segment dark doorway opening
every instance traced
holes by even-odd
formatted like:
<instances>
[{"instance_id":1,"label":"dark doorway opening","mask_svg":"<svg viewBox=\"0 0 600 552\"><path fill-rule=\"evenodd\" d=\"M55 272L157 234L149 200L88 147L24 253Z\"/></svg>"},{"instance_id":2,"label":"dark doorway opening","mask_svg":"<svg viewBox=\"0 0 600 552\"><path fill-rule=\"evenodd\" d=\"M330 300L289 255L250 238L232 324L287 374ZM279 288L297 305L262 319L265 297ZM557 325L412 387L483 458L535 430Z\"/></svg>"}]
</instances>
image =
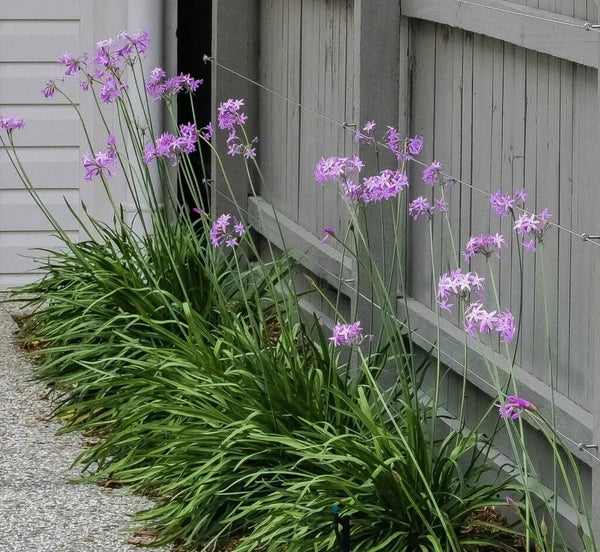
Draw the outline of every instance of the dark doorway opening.
<instances>
[{"instance_id":1,"label":"dark doorway opening","mask_svg":"<svg viewBox=\"0 0 600 552\"><path fill-rule=\"evenodd\" d=\"M197 125L200 129L211 121L211 65L203 61L204 54L211 56L212 34L212 0L178 0L177 27L177 63L178 73L190 74L195 78L203 79L203 83L193 96L193 102ZM203 179L202 160L207 179L211 179L210 150L205 144L200 153L192 154L191 159L194 170L199 182ZM178 124L185 124L193 121L193 116L191 103L188 95L179 95L178 100ZM192 217L198 216L191 210L198 206L192 197L189 189L180 189L181 199L188 207ZM202 198L204 205L204 209L208 211L210 194L207 185L202 185Z\"/></svg>"}]
</instances>

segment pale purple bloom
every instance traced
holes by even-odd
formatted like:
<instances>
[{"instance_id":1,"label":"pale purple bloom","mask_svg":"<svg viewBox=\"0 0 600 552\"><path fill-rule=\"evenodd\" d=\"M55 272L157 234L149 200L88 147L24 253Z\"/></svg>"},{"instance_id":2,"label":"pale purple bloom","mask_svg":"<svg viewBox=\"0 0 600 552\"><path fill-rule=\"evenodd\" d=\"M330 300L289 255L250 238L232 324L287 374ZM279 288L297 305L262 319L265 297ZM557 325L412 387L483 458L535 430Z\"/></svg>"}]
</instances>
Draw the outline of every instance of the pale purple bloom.
<instances>
[{"instance_id":1,"label":"pale purple bloom","mask_svg":"<svg viewBox=\"0 0 600 552\"><path fill-rule=\"evenodd\" d=\"M2 116L0 119L0 128L4 129L5 131L10 132L16 129L20 129L24 128L25 124L23 119L19 118L11 117L6 117Z\"/></svg>"},{"instance_id":2,"label":"pale purple bloom","mask_svg":"<svg viewBox=\"0 0 600 552\"><path fill-rule=\"evenodd\" d=\"M498 258L500 257L498 252L501 248L506 246L506 242L501 234L496 233L495 235L483 235L472 237L470 239L466 245L465 250L462 254L465 260L468 260L476 254L480 253L486 257L488 257L495 251Z\"/></svg>"},{"instance_id":3,"label":"pale purple bloom","mask_svg":"<svg viewBox=\"0 0 600 552\"><path fill-rule=\"evenodd\" d=\"M522 245L523 245L524 250L528 252L535 252L536 250L535 243L535 239L531 238L533 239L531 239L527 241L523 241Z\"/></svg>"},{"instance_id":4,"label":"pale purple bloom","mask_svg":"<svg viewBox=\"0 0 600 552\"><path fill-rule=\"evenodd\" d=\"M423 146L424 140L422 136L416 136L408 140L408 152L412 155L417 155L421 153Z\"/></svg>"},{"instance_id":5,"label":"pale purple bloom","mask_svg":"<svg viewBox=\"0 0 600 552\"><path fill-rule=\"evenodd\" d=\"M195 213L201 217L207 216L207 214L204 210L197 207L193 207L192 210Z\"/></svg>"},{"instance_id":6,"label":"pale purple bloom","mask_svg":"<svg viewBox=\"0 0 600 552\"><path fill-rule=\"evenodd\" d=\"M436 212L442 213L447 211L447 205L446 201L442 198L438 198L440 199L435 199L434 202L433 211L438 211Z\"/></svg>"},{"instance_id":7,"label":"pale purple bloom","mask_svg":"<svg viewBox=\"0 0 600 552\"><path fill-rule=\"evenodd\" d=\"M523 410L535 412L536 410L535 406L527 400L511 395L506 397L505 403L501 405L497 405L499 409L499 414L501 418L515 419L519 418Z\"/></svg>"},{"instance_id":8,"label":"pale purple bloom","mask_svg":"<svg viewBox=\"0 0 600 552\"><path fill-rule=\"evenodd\" d=\"M114 43L112 39L103 40L97 43L96 50L93 60L95 64L100 66L105 70L117 71L119 69L118 62L118 57L114 47Z\"/></svg>"},{"instance_id":9,"label":"pale purple bloom","mask_svg":"<svg viewBox=\"0 0 600 552\"><path fill-rule=\"evenodd\" d=\"M130 56L136 54L136 53L141 54L145 53L149 46L150 38L148 31L144 30L142 32L130 34L124 31L118 34L118 39L126 42L124 45L117 49L117 55L122 56Z\"/></svg>"},{"instance_id":10,"label":"pale purple bloom","mask_svg":"<svg viewBox=\"0 0 600 552\"><path fill-rule=\"evenodd\" d=\"M222 214L214 221L209 234L211 242L214 247L221 247L219 246L232 247L238 245L238 237L242 236L245 232L244 226L234 215L228 214Z\"/></svg>"},{"instance_id":11,"label":"pale purple bloom","mask_svg":"<svg viewBox=\"0 0 600 552\"><path fill-rule=\"evenodd\" d=\"M438 161L434 161L424 169L422 178L424 182L431 185L435 185L438 180L441 170L441 165Z\"/></svg>"},{"instance_id":12,"label":"pale purple bloom","mask_svg":"<svg viewBox=\"0 0 600 552\"><path fill-rule=\"evenodd\" d=\"M363 340L365 336L363 335L360 321L357 321L351 324L337 324L333 327L332 336L329 340L333 342L334 346L347 345L351 345L356 344Z\"/></svg>"},{"instance_id":13,"label":"pale purple bloom","mask_svg":"<svg viewBox=\"0 0 600 552\"><path fill-rule=\"evenodd\" d=\"M469 305L465 311L465 329L470 336L474 338L476 331L483 333L488 333L491 331L495 331L499 332L501 341L505 343L511 342L514 338L516 332L513 315L508 311L497 314L497 311L486 311L483 307L481 301L477 301Z\"/></svg>"},{"instance_id":14,"label":"pale purple bloom","mask_svg":"<svg viewBox=\"0 0 600 552\"><path fill-rule=\"evenodd\" d=\"M535 251L535 243L539 242L541 243L545 233L550 225L551 214L549 213L547 209L543 209L538 215L532 214L525 212L516 219L514 228L525 240L525 236L530 236L531 239L527 241L523 241L523 246L527 252Z\"/></svg>"},{"instance_id":15,"label":"pale purple bloom","mask_svg":"<svg viewBox=\"0 0 600 552\"><path fill-rule=\"evenodd\" d=\"M430 204L429 200L422 196L419 196L409 204L409 214L415 222L422 216L432 217L435 212L444 213L447 209L447 203L442 198L434 200L434 205Z\"/></svg>"},{"instance_id":16,"label":"pale purple bloom","mask_svg":"<svg viewBox=\"0 0 600 552\"><path fill-rule=\"evenodd\" d=\"M59 58L59 62L65 67L64 74L68 76L74 74L80 70L82 66L85 66L87 61L87 54L83 54L83 56L77 58L70 53L66 52Z\"/></svg>"},{"instance_id":17,"label":"pale purple bloom","mask_svg":"<svg viewBox=\"0 0 600 552\"><path fill-rule=\"evenodd\" d=\"M53 96L56 90L56 84L54 79L49 79L46 83L46 84L42 90L42 93L45 98L49 98Z\"/></svg>"},{"instance_id":18,"label":"pale purple bloom","mask_svg":"<svg viewBox=\"0 0 600 552\"><path fill-rule=\"evenodd\" d=\"M116 158L115 151L102 151L96 152L95 156L91 157L88 155L83 155L82 162L83 168L87 171L83 178L86 180L91 180L95 177L104 175L113 176L113 174L110 170L116 163Z\"/></svg>"},{"instance_id":19,"label":"pale purple bloom","mask_svg":"<svg viewBox=\"0 0 600 552\"><path fill-rule=\"evenodd\" d=\"M356 143L363 142L370 142L374 141L374 137L373 133L376 125L374 121L369 121L363 126L362 130L355 133L354 139Z\"/></svg>"},{"instance_id":20,"label":"pale purple bloom","mask_svg":"<svg viewBox=\"0 0 600 552\"><path fill-rule=\"evenodd\" d=\"M209 122L206 126L202 127L199 131L199 135L206 141L210 141L213 135L213 129L212 122Z\"/></svg>"},{"instance_id":21,"label":"pale purple bloom","mask_svg":"<svg viewBox=\"0 0 600 552\"><path fill-rule=\"evenodd\" d=\"M218 110L218 125L220 129L227 130L234 130L236 126L245 124L247 118L245 114L240 112L241 107L245 104L243 99L229 99L225 102L220 103Z\"/></svg>"},{"instance_id":22,"label":"pale purple bloom","mask_svg":"<svg viewBox=\"0 0 600 552\"><path fill-rule=\"evenodd\" d=\"M333 227L329 226L325 226L324 225L323 230L324 235L323 236L320 240L321 244L325 242L329 236L333 236L335 235L335 231Z\"/></svg>"},{"instance_id":23,"label":"pale purple bloom","mask_svg":"<svg viewBox=\"0 0 600 552\"><path fill-rule=\"evenodd\" d=\"M442 300L437 302L440 308L445 310L449 312L452 312L452 308L455 304L450 303L448 299L444 299Z\"/></svg>"},{"instance_id":24,"label":"pale purple bloom","mask_svg":"<svg viewBox=\"0 0 600 552\"><path fill-rule=\"evenodd\" d=\"M120 93L125 87L118 82L114 77L109 75L105 80L102 87L99 95L101 100L105 103L112 103L116 101L120 94Z\"/></svg>"},{"instance_id":25,"label":"pale purple bloom","mask_svg":"<svg viewBox=\"0 0 600 552\"><path fill-rule=\"evenodd\" d=\"M407 144L406 140L401 140L400 136L398 132L395 128L389 126L386 134L387 140L387 144L388 148L392 151L399 161L403 162L412 159L411 155L406 151Z\"/></svg>"},{"instance_id":26,"label":"pale purple bloom","mask_svg":"<svg viewBox=\"0 0 600 552\"><path fill-rule=\"evenodd\" d=\"M82 90L82 91L87 92L89 89L89 82L85 81L80 81L79 84Z\"/></svg>"},{"instance_id":27,"label":"pale purple bloom","mask_svg":"<svg viewBox=\"0 0 600 552\"><path fill-rule=\"evenodd\" d=\"M327 181L334 181L342 178L346 179L357 176L364 166L363 162L357 156L351 157L339 157L334 156L327 158L323 158L317 163L315 171L315 181L322 185Z\"/></svg>"},{"instance_id":28,"label":"pale purple bloom","mask_svg":"<svg viewBox=\"0 0 600 552\"><path fill-rule=\"evenodd\" d=\"M500 333L500 341L506 343L510 343L514 338L516 331L514 323L514 317L510 311L507 310L497 315L496 324L494 329Z\"/></svg>"},{"instance_id":29,"label":"pale purple bloom","mask_svg":"<svg viewBox=\"0 0 600 552\"><path fill-rule=\"evenodd\" d=\"M170 159L173 165L176 165L181 155L191 153L196 150L197 134L197 129L193 123L179 125L180 136L176 136L167 132L163 133L156 141L155 144L146 144L143 158L144 162L148 164L157 157L164 157Z\"/></svg>"},{"instance_id":30,"label":"pale purple bloom","mask_svg":"<svg viewBox=\"0 0 600 552\"><path fill-rule=\"evenodd\" d=\"M165 99L170 99L177 94L182 91L194 92L203 83L203 79L195 79L189 74L182 73L178 76L172 77L167 79L165 71L161 68L156 68L151 71L149 80L146 83L146 89L152 100Z\"/></svg>"},{"instance_id":31,"label":"pale purple bloom","mask_svg":"<svg viewBox=\"0 0 600 552\"><path fill-rule=\"evenodd\" d=\"M534 214L523 213L519 217L515 222L514 228L519 234L524 235L531 233L537 230L540 222Z\"/></svg>"},{"instance_id":32,"label":"pale purple bloom","mask_svg":"<svg viewBox=\"0 0 600 552\"><path fill-rule=\"evenodd\" d=\"M354 190L350 192L349 197L347 194L347 199L358 199L366 204L390 199L397 196L403 188L408 187L408 179L405 173L400 171L382 170L380 174L364 179L362 187L358 194L358 198L354 197L356 194Z\"/></svg>"},{"instance_id":33,"label":"pale purple bloom","mask_svg":"<svg viewBox=\"0 0 600 552\"><path fill-rule=\"evenodd\" d=\"M490 195L490 202L493 209L498 216L503 217L507 215L518 203L523 203L527 196L527 194L524 189L520 189L512 196L509 194L503 195L500 189Z\"/></svg>"},{"instance_id":34,"label":"pale purple bloom","mask_svg":"<svg viewBox=\"0 0 600 552\"><path fill-rule=\"evenodd\" d=\"M454 296L463 299L468 299L472 292L479 291L483 289L484 278L473 272L464 272L459 268L448 273L443 273L439 278L437 295L445 306L439 305L448 310L446 306L451 307L451 305L445 301Z\"/></svg>"},{"instance_id":35,"label":"pale purple bloom","mask_svg":"<svg viewBox=\"0 0 600 552\"><path fill-rule=\"evenodd\" d=\"M431 210L432 208L429 201L424 196L419 196L409 204L409 215L412 216L413 220L416 221L422 216L425 215L430 216L432 211Z\"/></svg>"}]
</instances>

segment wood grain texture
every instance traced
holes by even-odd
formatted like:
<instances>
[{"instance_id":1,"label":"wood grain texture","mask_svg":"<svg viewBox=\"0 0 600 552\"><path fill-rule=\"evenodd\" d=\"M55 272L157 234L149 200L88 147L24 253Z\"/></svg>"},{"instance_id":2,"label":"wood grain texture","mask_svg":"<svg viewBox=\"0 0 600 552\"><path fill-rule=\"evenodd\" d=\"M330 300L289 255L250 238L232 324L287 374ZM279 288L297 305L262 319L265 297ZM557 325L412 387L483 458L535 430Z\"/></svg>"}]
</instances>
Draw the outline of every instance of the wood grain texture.
<instances>
[{"instance_id":1,"label":"wood grain texture","mask_svg":"<svg viewBox=\"0 0 600 552\"><path fill-rule=\"evenodd\" d=\"M402 13L406 16L444 24L481 34L515 44L522 47L563 58L592 67L597 67L598 63L597 46L599 38L597 33L584 31L583 26L587 21L587 13L578 13L571 17L539 9L537 0L529 0L526 6L502 0L478 0L475 4L483 4L485 7L457 0L403 0L402 5Z\"/></svg>"}]
</instances>

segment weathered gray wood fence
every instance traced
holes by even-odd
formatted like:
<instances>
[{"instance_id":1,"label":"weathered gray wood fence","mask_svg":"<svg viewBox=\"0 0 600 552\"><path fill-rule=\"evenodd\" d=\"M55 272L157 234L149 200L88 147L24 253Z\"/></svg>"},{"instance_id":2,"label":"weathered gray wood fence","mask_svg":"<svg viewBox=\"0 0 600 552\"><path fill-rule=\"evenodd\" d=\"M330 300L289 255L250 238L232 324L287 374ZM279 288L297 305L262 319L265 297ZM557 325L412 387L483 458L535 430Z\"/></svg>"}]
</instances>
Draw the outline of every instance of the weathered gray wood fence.
<instances>
[{"instance_id":1,"label":"weathered gray wood fence","mask_svg":"<svg viewBox=\"0 0 600 552\"><path fill-rule=\"evenodd\" d=\"M599 136L598 66L600 34L583 26L598 21L596 0L377 0L218 0L214 12L214 56L218 62L265 86L269 91L214 65L214 101L244 96L253 132L260 136L260 162L265 178L256 197L250 197L242 164L228 163L238 201L256 217L252 224L271 242L281 244L272 209L276 209L288 246L299 252L313 251L303 262L309 273L334 285L340 272L352 280L357 268L330 245L318 242L325 224L343 228L345 209L335 187L319 187L314 180L315 163L323 156L356 153L367 160L367 175L373 168L372 152L353 143L352 134L334 121L350 126L375 119L381 126L394 125L405 135L423 134L427 143L421 159L442 161L445 171L487 193L502 187L504 194L525 187L530 208L549 208L555 222L574 231L551 229L541 254L524 256L523 335L517 354L517 377L522 393L542 409L548 407L553 381L558 409L558 427L578 457L595 512L596 524L600 518L600 465L598 449L577 450L577 443L596 444L600 441L600 374L597 366L600 338L598 276L600 249L577 235L600 233ZM427 224L408 224L406 260L410 311L419 344L428 349L435 340L435 284L432 280ZM488 197L479 190L456 183L445 190L457 248L462 248L470 236L496 231L510 236L511 224L490 213ZM514 247L504 254L494 275L501 303L516 313L521 295L518 251ZM441 344L444 364L462 374L463 339L458 319L449 317L443 321ZM495 350L473 345L468 351L473 405L490 389L484 357L499 359ZM436 271L456 266L451 245L438 226L434 227ZM532 432L532 451L541 461L540 473L550 475L549 451ZM410 196L431 195L431 187L421 183L417 166L411 180ZM452 411L458 379L449 378L445 404ZM213 199L219 212L229 206L218 192ZM327 316L327 306L317 300L312 307ZM471 268L486 274L484 263L475 261ZM217 186L225 186L216 174Z\"/></svg>"}]
</instances>

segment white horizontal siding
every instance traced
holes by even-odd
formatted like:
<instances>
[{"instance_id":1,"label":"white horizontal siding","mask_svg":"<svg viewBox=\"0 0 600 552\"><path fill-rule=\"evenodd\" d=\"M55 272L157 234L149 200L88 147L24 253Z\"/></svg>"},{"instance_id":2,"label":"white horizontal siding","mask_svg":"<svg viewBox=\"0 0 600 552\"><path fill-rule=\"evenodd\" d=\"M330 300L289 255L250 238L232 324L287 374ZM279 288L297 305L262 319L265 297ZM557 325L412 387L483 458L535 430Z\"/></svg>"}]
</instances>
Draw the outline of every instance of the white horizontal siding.
<instances>
[{"instance_id":1,"label":"white horizontal siding","mask_svg":"<svg viewBox=\"0 0 600 552\"><path fill-rule=\"evenodd\" d=\"M69 101L59 93L48 99L43 97L41 90L49 78L55 78L61 76L61 67L55 62L34 62L30 63L14 62L6 62L0 63L0 104L28 104L43 103L43 105L54 104L65 104ZM77 78L69 78L57 83L61 91L65 92L74 103L79 103L80 90Z\"/></svg>"},{"instance_id":2,"label":"white horizontal siding","mask_svg":"<svg viewBox=\"0 0 600 552\"><path fill-rule=\"evenodd\" d=\"M80 163L80 149L76 146L69 147L34 147L18 148L18 154L22 163L26 167L28 176L37 189L48 188L79 189L79 183L83 170ZM0 189L22 189L23 185L9 160L7 153L0 149Z\"/></svg>"},{"instance_id":3,"label":"white horizontal siding","mask_svg":"<svg viewBox=\"0 0 600 552\"><path fill-rule=\"evenodd\" d=\"M78 20L80 16L80 0L45 0L40 1L26 0L0 0L0 16L4 19L31 19L35 20L48 19L57 19Z\"/></svg>"},{"instance_id":4,"label":"white horizontal siding","mask_svg":"<svg viewBox=\"0 0 600 552\"><path fill-rule=\"evenodd\" d=\"M42 200L58 223L77 241L79 234L79 224L64 201L80 212L80 189L83 173L80 162L83 138L76 112L59 93L50 99L43 98L41 90L49 78L59 77L62 72L58 60L61 54L68 51L76 55L80 52L80 22L81 2L74 0L30 0L24 1L0 0L0 115L20 117L25 120L25 128L13 134L20 159L32 183L37 189ZM60 241L53 234L53 229L27 191L17 175L5 151L0 150L0 289L29 282L40 277L40 270L45 254L40 250L60 247ZM59 85L77 105L81 102L81 93L76 78L69 78Z\"/></svg>"},{"instance_id":5,"label":"white horizontal siding","mask_svg":"<svg viewBox=\"0 0 600 552\"><path fill-rule=\"evenodd\" d=\"M80 51L79 28L79 21L51 20L40 21L28 20L10 20L2 19L0 23L0 55L3 61L37 62L44 61L56 61L61 54L66 51L76 53ZM38 5L42 3L30 1Z\"/></svg>"}]
</instances>

